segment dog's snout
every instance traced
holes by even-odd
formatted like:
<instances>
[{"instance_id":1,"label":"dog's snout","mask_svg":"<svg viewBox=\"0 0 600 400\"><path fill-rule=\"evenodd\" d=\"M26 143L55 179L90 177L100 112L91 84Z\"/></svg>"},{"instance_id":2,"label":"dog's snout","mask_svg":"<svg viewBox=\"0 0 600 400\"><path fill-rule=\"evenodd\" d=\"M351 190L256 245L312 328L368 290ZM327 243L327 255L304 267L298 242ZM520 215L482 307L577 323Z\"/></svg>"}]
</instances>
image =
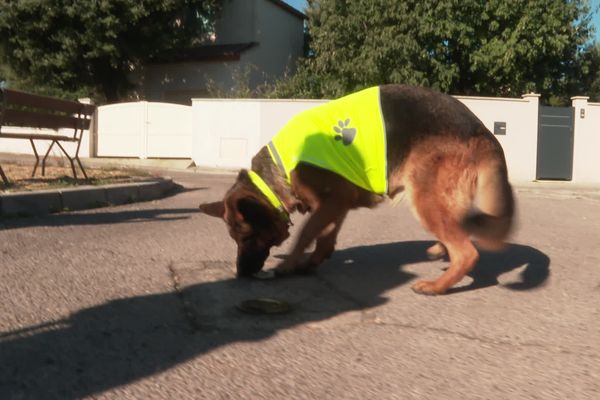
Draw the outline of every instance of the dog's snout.
<instances>
[{"instance_id":1,"label":"dog's snout","mask_svg":"<svg viewBox=\"0 0 600 400\"><path fill-rule=\"evenodd\" d=\"M244 276L249 276L260 271L263 267L266 260L269 255L269 249L245 249L241 248L238 252L237 263L237 275L241 277Z\"/></svg>"}]
</instances>

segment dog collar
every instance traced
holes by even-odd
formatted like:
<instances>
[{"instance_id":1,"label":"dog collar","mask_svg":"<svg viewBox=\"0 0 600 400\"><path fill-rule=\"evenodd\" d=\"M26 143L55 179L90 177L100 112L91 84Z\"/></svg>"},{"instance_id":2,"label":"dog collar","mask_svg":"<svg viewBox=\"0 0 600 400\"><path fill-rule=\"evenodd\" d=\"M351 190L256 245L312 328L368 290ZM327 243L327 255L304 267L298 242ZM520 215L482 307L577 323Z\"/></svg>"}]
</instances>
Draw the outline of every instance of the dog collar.
<instances>
[{"instance_id":1,"label":"dog collar","mask_svg":"<svg viewBox=\"0 0 600 400\"><path fill-rule=\"evenodd\" d=\"M278 197L262 178L255 172L249 169L248 174L250 179L253 183L259 190L280 213L285 221L290 222L289 214L286 209L284 205Z\"/></svg>"}]
</instances>

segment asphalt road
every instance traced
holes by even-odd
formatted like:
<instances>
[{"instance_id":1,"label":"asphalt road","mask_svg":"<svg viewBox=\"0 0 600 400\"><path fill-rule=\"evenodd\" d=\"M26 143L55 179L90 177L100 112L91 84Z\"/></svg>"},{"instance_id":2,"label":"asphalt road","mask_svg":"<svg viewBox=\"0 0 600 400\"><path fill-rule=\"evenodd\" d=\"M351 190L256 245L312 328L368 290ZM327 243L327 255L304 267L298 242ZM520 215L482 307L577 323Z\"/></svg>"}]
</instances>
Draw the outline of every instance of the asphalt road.
<instances>
[{"instance_id":1,"label":"asphalt road","mask_svg":"<svg viewBox=\"0 0 600 400\"><path fill-rule=\"evenodd\" d=\"M445 263L426 261L425 250L433 241L404 207L386 204L373 211L359 210L350 215L339 237L339 251L314 275L263 281L234 278L235 248L222 222L195 211L200 202L220 198L234 177L196 174L171 174L186 190L164 200L35 218L0 220L0 399L173 399L600 399L600 192L529 186L518 190L519 226L505 253L485 253L472 274L447 296L427 297L414 294L409 288L414 279L436 277ZM257 297L276 297L290 302L294 311L278 317L241 314L235 307L240 300ZM285 253L288 245L272 252L273 259Z\"/></svg>"}]
</instances>

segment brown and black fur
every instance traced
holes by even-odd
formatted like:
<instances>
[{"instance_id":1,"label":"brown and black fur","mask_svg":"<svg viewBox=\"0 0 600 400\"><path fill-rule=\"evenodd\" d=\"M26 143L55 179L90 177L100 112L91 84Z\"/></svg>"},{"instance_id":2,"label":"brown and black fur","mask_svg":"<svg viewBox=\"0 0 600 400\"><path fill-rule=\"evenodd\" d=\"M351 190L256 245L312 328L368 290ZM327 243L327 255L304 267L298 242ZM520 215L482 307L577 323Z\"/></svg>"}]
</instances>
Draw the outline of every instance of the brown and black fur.
<instances>
[{"instance_id":1,"label":"brown and black fur","mask_svg":"<svg viewBox=\"0 0 600 400\"><path fill-rule=\"evenodd\" d=\"M452 97L422 88L400 85L385 85L380 88L381 109L385 122L387 144L388 196L392 198L401 192L405 192L419 221L440 241L427 251L431 259L449 255L450 266L440 277L431 281L420 280L412 287L416 292L426 294L442 294L459 281L472 269L478 259L478 252L471 240L472 236L484 247L495 249L501 247L510 230L514 209L512 190L508 182L505 158L500 144L478 118L464 105ZM330 256L334 250L337 235L349 210L360 207L374 207L383 201L383 197L360 188L333 172L302 163L291 172L291 186L287 183L283 172L273 162L264 146L252 160L252 170L258 173L281 199L289 213L296 211L311 213L288 258L277 266L276 273L289 273L315 267ZM252 184L246 171L242 170L223 201L200 206L208 214L224 218L229 228L229 233L238 245L237 271L239 275L249 275L262 269L271 247L281 244L289 235L287 223ZM316 248L307 260L302 259L303 251L316 239Z\"/></svg>"}]
</instances>

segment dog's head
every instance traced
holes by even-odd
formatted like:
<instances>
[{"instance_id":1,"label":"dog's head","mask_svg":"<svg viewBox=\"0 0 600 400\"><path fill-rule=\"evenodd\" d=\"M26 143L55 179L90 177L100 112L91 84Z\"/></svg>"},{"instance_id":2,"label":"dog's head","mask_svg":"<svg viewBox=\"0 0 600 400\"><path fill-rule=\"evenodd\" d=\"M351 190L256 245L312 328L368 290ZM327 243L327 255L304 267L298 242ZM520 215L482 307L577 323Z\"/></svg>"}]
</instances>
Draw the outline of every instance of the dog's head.
<instances>
[{"instance_id":1,"label":"dog's head","mask_svg":"<svg viewBox=\"0 0 600 400\"><path fill-rule=\"evenodd\" d=\"M289 224L282 216L279 210L270 204L267 199L258 192L251 181L246 170L242 170L238 175L236 182L228 191L222 201L201 204L200 208L205 214L221 218L226 222L230 236L237 242L238 249L236 266L238 276L249 276L261 270L270 252L271 247L280 245L289 235Z\"/></svg>"}]
</instances>

